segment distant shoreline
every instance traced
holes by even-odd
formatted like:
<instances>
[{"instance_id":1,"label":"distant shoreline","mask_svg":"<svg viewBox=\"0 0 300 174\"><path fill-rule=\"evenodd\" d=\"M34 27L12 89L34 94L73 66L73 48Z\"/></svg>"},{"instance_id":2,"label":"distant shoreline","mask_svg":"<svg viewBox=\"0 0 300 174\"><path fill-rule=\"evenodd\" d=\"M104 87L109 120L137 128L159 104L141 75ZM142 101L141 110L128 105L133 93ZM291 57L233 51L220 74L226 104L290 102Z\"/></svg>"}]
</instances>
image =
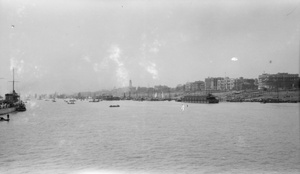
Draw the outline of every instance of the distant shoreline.
<instances>
[{"instance_id":1,"label":"distant shoreline","mask_svg":"<svg viewBox=\"0 0 300 174\"><path fill-rule=\"evenodd\" d=\"M261 91L257 90L247 91L236 92L232 91L217 93L211 93L216 96L222 101L232 100L248 101L255 101L261 99L277 99L283 102L289 102L287 101L296 102L294 101L299 102L299 89L295 90L283 90L275 91L277 90L267 91Z\"/></svg>"}]
</instances>

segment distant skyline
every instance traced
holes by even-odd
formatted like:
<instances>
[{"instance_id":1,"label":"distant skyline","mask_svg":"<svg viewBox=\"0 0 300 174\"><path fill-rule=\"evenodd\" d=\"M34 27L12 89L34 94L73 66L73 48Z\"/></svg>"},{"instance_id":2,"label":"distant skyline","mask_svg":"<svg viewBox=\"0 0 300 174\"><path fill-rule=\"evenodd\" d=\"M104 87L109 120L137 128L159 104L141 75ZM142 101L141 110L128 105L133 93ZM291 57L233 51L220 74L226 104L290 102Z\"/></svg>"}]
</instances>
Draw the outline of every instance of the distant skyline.
<instances>
[{"instance_id":1,"label":"distant skyline","mask_svg":"<svg viewBox=\"0 0 300 174\"><path fill-rule=\"evenodd\" d=\"M16 85L16 89L22 93L70 93L82 91L95 91L129 86L129 80L132 80L133 86L145 86L166 85L172 87L177 85L204 79L208 77L256 78L263 73L274 73L283 72L295 74L299 74L300 27L299 23L300 15L300 0L250 0L179 0L175 1L169 0L164 1L130 0L125 1L117 0L110 1L100 0L13 0L0 0L0 79L0 92L0 96L11 90L12 83L6 82L12 80L12 66L16 69L15 78L19 81Z\"/></svg>"}]
</instances>

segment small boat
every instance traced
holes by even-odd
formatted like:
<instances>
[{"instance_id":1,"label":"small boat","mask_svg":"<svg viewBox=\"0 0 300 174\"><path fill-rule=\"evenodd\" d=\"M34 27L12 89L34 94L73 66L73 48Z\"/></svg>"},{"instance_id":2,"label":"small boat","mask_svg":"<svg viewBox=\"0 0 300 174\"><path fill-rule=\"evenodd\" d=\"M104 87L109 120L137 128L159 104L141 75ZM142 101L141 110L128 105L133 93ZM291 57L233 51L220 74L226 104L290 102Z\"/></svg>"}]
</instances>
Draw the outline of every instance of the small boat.
<instances>
[{"instance_id":1,"label":"small boat","mask_svg":"<svg viewBox=\"0 0 300 174\"><path fill-rule=\"evenodd\" d=\"M7 115L7 119L6 119L2 117L0 117L0 121L9 121L10 119L9 120L9 115Z\"/></svg>"},{"instance_id":2,"label":"small boat","mask_svg":"<svg viewBox=\"0 0 300 174\"><path fill-rule=\"evenodd\" d=\"M1 116L0 121L9 121L11 119L6 119L2 117Z\"/></svg>"},{"instance_id":3,"label":"small boat","mask_svg":"<svg viewBox=\"0 0 300 174\"><path fill-rule=\"evenodd\" d=\"M108 107L120 107L120 105L111 105Z\"/></svg>"},{"instance_id":4,"label":"small boat","mask_svg":"<svg viewBox=\"0 0 300 174\"><path fill-rule=\"evenodd\" d=\"M75 99L72 99L67 102L69 104L75 104Z\"/></svg>"},{"instance_id":5,"label":"small boat","mask_svg":"<svg viewBox=\"0 0 300 174\"><path fill-rule=\"evenodd\" d=\"M16 109L16 111L17 111L21 112L26 111L26 107L25 104L21 103Z\"/></svg>"},{"instance_id":6,"label":"small boat","mask_svg":"<svg viewBox=\"0 0 300 174\"><path fill-rule=\"evenodd\" d=\"M266 100L262 100L261 102L260 100L260 103L265 104L268 102Z\"/></svg>"},{"instance_id":7,"label":"small boat","mask_svg":"<svg viewBox=\"0 0 300 174\"><path fill-rule=\"evenodd\" d=\"M88 102L100 102L100 99L94 99L90 101Z\"/></svg>"}]
</instances>

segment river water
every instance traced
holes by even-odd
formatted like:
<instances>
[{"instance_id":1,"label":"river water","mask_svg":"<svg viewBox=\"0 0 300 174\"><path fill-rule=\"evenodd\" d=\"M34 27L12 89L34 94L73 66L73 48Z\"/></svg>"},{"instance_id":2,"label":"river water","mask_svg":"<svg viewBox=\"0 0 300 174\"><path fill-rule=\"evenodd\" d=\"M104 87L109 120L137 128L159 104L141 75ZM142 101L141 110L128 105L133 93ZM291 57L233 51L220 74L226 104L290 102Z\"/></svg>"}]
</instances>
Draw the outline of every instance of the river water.
<instances>
[{"instance_id":1,"label":"river water","mask_svg":"<svg viewBox=\"0 0 300 174\"><path fill-rule=\"evenodd\" d=\"M299 115L299 104L226 103L212 104L186 104L182 111L182 103L174 102L148 102L126 101L104 101L97 103L78 101L73 105L68 104L61 100L56 102L36 100L28 103L26 112L12 113L10 122L0 122L0 174L50 174L54 173L71 174L100 174L104 173L115 174L134 173L159 174L227 173L299 173L300 168ZM120 104L118 108L109 108L110 104Z\"/></svg>"}]
</instances>

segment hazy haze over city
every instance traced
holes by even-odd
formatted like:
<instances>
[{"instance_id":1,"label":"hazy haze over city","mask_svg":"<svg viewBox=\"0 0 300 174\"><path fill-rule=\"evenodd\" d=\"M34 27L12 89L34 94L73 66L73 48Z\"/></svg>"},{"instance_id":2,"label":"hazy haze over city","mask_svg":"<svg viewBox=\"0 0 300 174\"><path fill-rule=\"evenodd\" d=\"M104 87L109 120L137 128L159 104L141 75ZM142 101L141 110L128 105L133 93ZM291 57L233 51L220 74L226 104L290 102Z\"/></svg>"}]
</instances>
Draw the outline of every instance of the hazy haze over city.
<instances>
[{"instance_id":1,"label":"hazy haze over city","mask_svg":"<svg viewBox=\"0 0 300 174\"><path fill-rule=\"evenodd\" d=\"M16 88L19 93L31 93L68 93L84 91L94 91L128 86L129 80L133 80L133 86L144 86L165 85L174 87L178 84L200 80L210 77L256 78L264 72L269 73L285 72L290 73L299 73L299 37L300 1L294 0L231 0L227 1L221 0L175 0L160 1L132 0L123 1L87 0L0 0L0 79L0 96L11 90L12 68L15 67Z\"/></svg>"}]
</instances>

